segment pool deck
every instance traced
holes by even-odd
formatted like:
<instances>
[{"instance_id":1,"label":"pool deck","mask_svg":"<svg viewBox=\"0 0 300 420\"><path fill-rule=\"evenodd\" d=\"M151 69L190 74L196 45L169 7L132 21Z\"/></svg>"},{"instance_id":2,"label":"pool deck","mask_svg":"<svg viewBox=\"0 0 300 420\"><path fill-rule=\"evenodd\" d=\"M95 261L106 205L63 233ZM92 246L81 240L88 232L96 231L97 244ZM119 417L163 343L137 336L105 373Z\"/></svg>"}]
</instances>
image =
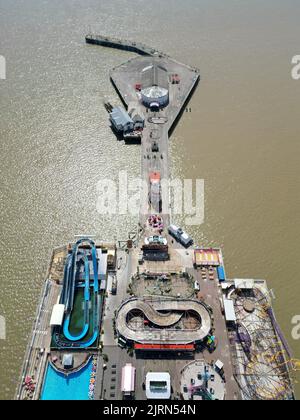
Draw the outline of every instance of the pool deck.
<instances>
[{"instance_id":1,"label":"pool deck","mask_svg":"<svg viewBox=\"0 0 300 420\"><path fill-rule=\"evenodd\" d=\"M59 399L68 400L83 400L81 401L89 400L89 385L91 377L92 367L93 362L91 357L89 357L85 364L77 371L71 373L67 376L57 371L52 365L48 365L47 371L45 377L45 381L41 395L41 400L61 400Z\"/></svg>"}]
</instances>

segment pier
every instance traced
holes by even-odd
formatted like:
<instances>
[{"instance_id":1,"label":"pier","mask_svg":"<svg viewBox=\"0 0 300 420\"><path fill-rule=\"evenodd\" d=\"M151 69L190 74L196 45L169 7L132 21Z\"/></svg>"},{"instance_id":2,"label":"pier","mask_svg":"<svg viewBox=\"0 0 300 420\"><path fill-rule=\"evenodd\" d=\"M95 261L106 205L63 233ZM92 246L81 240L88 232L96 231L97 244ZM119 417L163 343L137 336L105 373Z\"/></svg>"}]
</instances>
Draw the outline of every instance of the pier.
<instances>
[{"instance_id":1,"label":"pier","mask_svg":"<svg viewBox=\"0 0 300 420\"><path fill-rule=\"evenodd\" d=\"M200 75L198 71L191 67L182 64L162 54L158 59L156 56L142 57L136 58L129 61L114 69L110 74L111 80L126 107L130 106L142 107L144 115L146 116L146 124L143 134L141 154L141 167L142 179L149 185L149 178L151 173L159 173L161 180L169 181L169 136L181 114L198 84L200 79ZM168 105L157 110L141 105L141 97L140 93L136 91L136 85L141 85L145 90L152 87L153 79L156 77L155 72L158 67L160 69L159 82L165 86L157 86L168 93ZM169 215L170 207L167 195L161 204L162 208L164 222L166 226L170 223ZM147 219L156 209L141 207L140 223L143 227ZM172 84L172 75L180 75L180 83L176 84ZM154 140L158 146L158 151L152 152L152 145Z\"/></svg>"},{"instance_id":2,"label":"pier","mask_svg":"<svg viewBox=\"0 0 300 420\"><path fill-rule=\"evenodd\" d=\"M92 34L88 34L85 39L87 44L98 45L104 47L122 50L135 53L140 55L151 56L163 56L164 54L154 49L149 47L142 43L123 40L116 38Z\"/></svg>"},{"instance_id":3,"label":"pier","mask_svg":"<svg viewBox=\"0 0 300 420\"><path fill-rule=\"evenodd\" d=\"M137 230L131 232L127 241L118 241L119 245L98 245L105 253L104 263L98 252L99 274L107 271L107 275L99 279L102 292L101 321L94 332L100 334L96 347L81 349L80 356L74 347L52 346L53 331L50 327L51 312L66 286L85 289L85 302L89 301L88 285L97 285L95 275L97 271L94 264L93 279L87 260L85 264L85 286L80 279L83 275L80 252L69 277L64 275L68 270L67 256L70 252L70 246L54 251L25 359L16 399L39 399L45 382L45 373L48 365L58 359L57 366L66 376L68 372L61 364L62 355L77 357L76 367L79 374L82 361L93 354L93 384L86 384L89 399L119 400L123 398L121 388L123 367L130 362L136 369L135 399L146 400L144 385L148 372L168 372L172 380L172 400L181 399L191 385L185 383L185 372L193 365L207 366L209 371L217 370L224 385L223 399L233 400L248 399L294 399L289 367L290 356L285 350L287 345L276 323L266 282L251 280L238 281L226 279L222 250L218 248L184 247L170 236L169 227L172 221L169 194L163 194L161 184L169 181L169 143L171 134L200 81L199 71L143 44L90 34L85 39L87 44L133 52L139 55L116 67L110 72L110 79L126 109L141 109L146 119L141 138L141 178L149 188L149 196L141 204ZM214 399L213 389L204 388L192 390L193 399ZM267 368L272 381L266 393L263 388ZM27 376L34 380L34 389L25 388ZM62 324L57 329L64 339ZM265 347L264 352L259 351L261 341ZM64 313L64 322L71 313ZM83 259L87 253L82 249Z\"/></svg>"}]
</instances>

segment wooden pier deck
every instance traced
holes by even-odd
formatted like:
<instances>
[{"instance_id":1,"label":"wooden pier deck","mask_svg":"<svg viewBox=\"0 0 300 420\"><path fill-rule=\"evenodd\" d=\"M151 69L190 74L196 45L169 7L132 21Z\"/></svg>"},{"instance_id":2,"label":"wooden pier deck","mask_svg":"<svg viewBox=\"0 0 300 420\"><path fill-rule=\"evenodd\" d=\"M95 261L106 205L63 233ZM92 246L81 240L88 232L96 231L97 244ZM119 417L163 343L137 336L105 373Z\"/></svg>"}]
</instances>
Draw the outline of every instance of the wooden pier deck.
<instances>
[{"instance_id":1,"label":"wooden pier deck","mask_svg":"<svg viewBox=\"0 0 300 420\"><path fill-rule=\"evenodd\" d=\"M98 45L104 47L123 50L135 53L141 55L150 56L154 56L156 55L161 56L166 55L161 52L149 47L142 43L124 40L116 38L93 34L88 34L85 39L86 39L86 43L94 45Z\"/></svg>"},{"instance_id":2,"label":"wooden pier deck","mask_svg":"<svg viewBox=\"0 0 300 420\"><path fill-rule=\"evenodd\" d=\"M174 353L174 357L167 358L134 354L130 356L126 349L120 348L114 324L116 314L123 302L131 296L130 279L146 267L149 272L163 273L170 270L189 273L200 286L201 296L195 291L196 298L208 307L208 316L218 343L216 351L212 354L206 349L200 354L208 363L220 359L224 364L226 383L227 399L242 399L239 386L234 377L234 369L227 326L220 304L222 293L215 267L212 279L209 271L200 273L193 265L193 255L171 240L166 230L171 221L169 196L164 196L160 214L164 221L164 229L162 233L168 239L170 251L170 262L150 261L146 263L143 268L139 266L139 253L146 237L151 235L151 229L147 224L148 217L153 211L149 202L141 206L139 220L140 236L134 243L134 247L123 251L114 274L118 281L118 290L116 295L111 294L112 278L108 277L108 294L105 303L101 333L101 342L104 348L99 349L99 358L106 356L106 369L98 369L96 387L96 399L107 399L112 400L121 399L121 372L125 362L132 362L137 368L137 384L136 399L145 400L145 393L142 387L147 371L169 371L172 375L174 390L172 398L180 398L180 378L182 369L189 360L199 358L199 353L186 356ZM148 185L151 172L159 172L162 180L169 181L169 137L198 84L200 77L198 70L181 63L156 50L139 43L89 34L86 38L86 43L133 52L141 55L115 68L110 74L111 80L124 104L142 108L146 119L141 148L141 177ZM16 399L39 399L41 392L45 371L50 353L51 338L50 321L52 309L61 292L61 283L67 246L54 253L51 261L50 268L43 290L33 330L26 354ZM141 73L150 68L153 63L157 63L165 69L169 78L169 105L155 113L145 106L141 106L141 98L135 86L141 82ZM23 384L27 376L31 377L36 384L34 392L29 392ZM151 145L154 137L159 146L159 152L153 152ZM180 83L170 83L173 74L180 75Z\"/></svg>"},{"instance_id":3,"label":"wooden pier deck","mask_svg":"<svg viewBox=\"0 0 300 420\"><path fill-rule=\"evenodd\" d=\"M53 307L57 302L60 295L62 286L59 282L62 280L62 276L67 247L61 247L54 251L51 260L46 280L43 286L38 308L36 315L34 325L30 337L23 364L21 376L15 398L19 400L26 400L30 399L34 400L39 399L45 371L50 353L51 335L50 321ZM35 386L34 392L29 392L24 383L26 377L31 377Z\"/></svg>"}]
</instances>

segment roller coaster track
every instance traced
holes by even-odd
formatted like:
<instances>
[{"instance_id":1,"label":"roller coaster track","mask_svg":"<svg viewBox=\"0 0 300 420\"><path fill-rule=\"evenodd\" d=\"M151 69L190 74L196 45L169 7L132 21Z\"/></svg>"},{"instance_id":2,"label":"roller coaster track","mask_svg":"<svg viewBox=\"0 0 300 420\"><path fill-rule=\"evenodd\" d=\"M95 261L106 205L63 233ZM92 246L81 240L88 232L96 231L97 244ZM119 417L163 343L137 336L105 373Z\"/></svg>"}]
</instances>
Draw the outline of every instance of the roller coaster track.
<instances>
[{"instance_id":1,"label":"roller coaster track","mask_svg":"<svg viewBox=\"0 0 300 420\"><path fill-rule=\"evenodd\" d=\"M181 299L177 300L169 299L163 299L153 300L148 302L144 300L133 298L123 303L117 315L116 326L118 333L127 340L132 342L144 344L148 343L153 344L161 343L168 344L187 344L201 341L208 336L212 326L210 315L206 308L199 301ZM146 319L156 326L155 328L147 329L140 328L135 330L129 326L127 321L129 313L133 313L138 310L143 313ZM201 326L195 330L181 329L177 329L174 325L179 322L185 312L192 312L196 313L201 321Z\"/></svg>"}]
</instances>

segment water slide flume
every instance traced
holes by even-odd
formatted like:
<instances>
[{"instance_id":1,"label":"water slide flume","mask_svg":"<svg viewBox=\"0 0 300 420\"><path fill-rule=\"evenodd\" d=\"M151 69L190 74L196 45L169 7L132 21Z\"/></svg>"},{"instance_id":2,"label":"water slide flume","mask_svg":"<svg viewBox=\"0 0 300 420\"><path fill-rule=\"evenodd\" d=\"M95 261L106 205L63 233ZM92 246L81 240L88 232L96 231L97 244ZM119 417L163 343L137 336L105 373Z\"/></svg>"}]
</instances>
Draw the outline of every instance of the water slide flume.
<instances>
[{"instance_id":1,"label":"water slide flume","mask_svg":"<svg viewBox=\"0 0 300 420\"><path fill-rule=\"evenodd\" d=\"M84 325L83 329L81 333L77 335L72 334L70 331L70 326L71 314L68 314L65 320L63 330L65 337L70 341L81 341L87 334L89 330L89 325L90 319L89 314L90 290L90 276L88 259L85 255L85 278L84 301Z\"/></svg>"},{"instance_id":2,"label":"water slide flume","mask_svg":"<svg viewBox=\"0 0 300 420\"><path fill-rule=\"evenodd\" d=\"M74 247L71 254L68 258L65 266L64 279L64 286L61 298L61 303L65 305L66 313L65 320L63 326L63 334L66 339L67 340L80 348L86 348L91 346L96 340L99 334L98 315L98 300L99 284L98 271L97 250L94 242L89 239L85 238L78 241ZM93 283L90 282L91 275L88 256L84 254L84 276L85 280L84 287L84 295L83 326L82 330L77 336L70 332L71 327L72 315L74 309L74 305L76 290L79 286L76 282L77 268L77 260L79 248L83 243L87 243L91 246L91 250L93 269ZM86 342L82 341L88 335L91 325L91 321L93 324L93 335ZM90 304L92 300L93 314L91 318L90 314ZM93 290L92 295L90 292L91 285Z\"/></svg>"}]
</instances>

